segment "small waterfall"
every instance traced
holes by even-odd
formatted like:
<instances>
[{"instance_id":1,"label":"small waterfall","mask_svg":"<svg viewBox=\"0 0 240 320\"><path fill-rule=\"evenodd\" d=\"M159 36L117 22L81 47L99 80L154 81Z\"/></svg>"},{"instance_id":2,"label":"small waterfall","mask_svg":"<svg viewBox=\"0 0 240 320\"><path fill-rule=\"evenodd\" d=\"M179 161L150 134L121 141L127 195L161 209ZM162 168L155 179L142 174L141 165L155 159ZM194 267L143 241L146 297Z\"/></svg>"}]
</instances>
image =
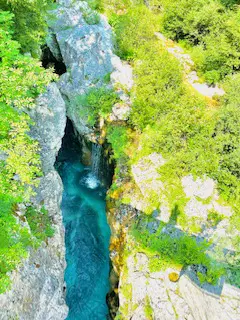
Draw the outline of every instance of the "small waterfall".
<instances>
[{"instance_id":1,"label":"small waterfall","mask_svg":"<svg viewBox=\"0 0 240 320\"><path fill-rule=\"evenodd\" d=\"M100 178L101 168L102 150L102 145L93 143L92 146L92 156L91 158L92 162L91 169L93 174L98 178Z\"/></svg>"}]
</instances>

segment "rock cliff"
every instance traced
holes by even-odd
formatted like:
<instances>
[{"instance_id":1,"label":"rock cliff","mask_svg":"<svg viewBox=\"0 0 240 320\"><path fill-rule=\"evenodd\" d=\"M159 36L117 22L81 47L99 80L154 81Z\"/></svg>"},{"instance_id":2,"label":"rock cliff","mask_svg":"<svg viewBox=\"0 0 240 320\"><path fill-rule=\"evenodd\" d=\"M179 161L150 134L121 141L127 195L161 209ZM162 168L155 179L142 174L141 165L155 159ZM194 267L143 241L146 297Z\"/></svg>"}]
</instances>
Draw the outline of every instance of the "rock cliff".
<instances>
[{"instance_id":1,"label":"rock cliff","mask_svg":"<svg viewBox=\"0 0 240 320\"><path fill-rule=\"evenodd\" d=\"M29 113L35 123L31 130L31 136L39 142L40 148L40 152L43 175L40 179L38 188L35 190L36 194L32 201L37 207L45 206L53 222L55 233L53 237L48 239L47 243L43 242L39 249L30 251L29 256L11 276L12 282L12 286L11 290L0 296L0 320L14 319L27 320L33 319L40 320L45 320L49 319L56 320L65 319L68 311L64 297L64 281L65 257L64 232L62 222L62 217L60 208L62 193L62 183L58 173L54 170L54 165L57 153L60 148L66 124L66 115L65 104L55 83L53 83L47 88L47 92L38 97L36 108ZM24 210L23 206L20 210Z\"/></svg>"},{"instance_id":2,"label":"rock cliff","mask_svg":"<svg viewBox=\"0 0 240 320\"><path fill-rule=\"evenodd\" d=\"M240 315L240 294L238 289L221 278L217 285L205 285L200 283L193 268L180 269L181 267L166 268L157 272L151 269L151 257L136 246L130 234L130 229L134 223L143 224L145 229L151 234L156 233L161 223L165 224L163 230L166 234L178 237L184 234L188 234L195 239L206 239L214 243L208 254L213 255L224 250L231 251L235 232L229 222L232 212L231 208L219 200L214 181L206 177L202 179L195 179L191 176L184 177L178 184L182 191L183 205L185 214L182 219L183 224L177 224L172 215L167 197L168 189L172 188L172 184L166 185L161 179L159 169L167 161L159 154L154 153L146 158L141 159L130 168L130 179L126 168L120 166L120 177L115 177L115 190L108 193L111 200L108 204L108 218L112 233L112 237L110 249L114 269L111 274L112 290L111 296L116 309L119 295L119 319L190 319L203 320L226 319L237 320ZM78 134L87 141L96 141L96 129L90 126L84 116L81 104L76 104L74 99L78 96L85 94L93 87L113 87L120 96L121 103L114 106L109 121L126 121L131 106L131 102L127 93L133 85L133 80L131 67L122 61L113 53L112 36L111 29L103 15L95 16L84 1L60 0L58 8L51 13L56 19L49 20L50 32L48 40L48 45L57 59L63 59L67 69L67 73L63 74L58 85L67 106L67 114L72 121ZM209 215L211 211L222 218L218 221L210 221ZM154 212L146 222L143 218L142 212ZM110 74L110 82L106 83L106 78ZM100 133L103 126L100 121ZM116 314L112 306L112 315Z\"/></svg>"},{"instance_id":3,"label":"rock cliff","mask_svg":"<svg viewBox=\"0 0 240 320\"><path fill-rule=\"evenodd\" d=\"M67 72L61 76L58 86L66 102L67 108L67 115L72 121L79 135L83 136L89 140L96 140L94 129L88 124L84 110L80 103L76 103L76 98L84 94L88 93L91 88L95 87L114 88L120 97L121 103L114 106L111 118L116 121L128 117L130 100L125 91L130 89L133 83L132 78L132 72L131 68L128 64L124 63L114 54L113 50L112 31L105 17L100 14L97 18L96 24L89 24L86 17L91 17L92 13L85 1L69 1L63 0L59 2L59 7L51 12L51 16L56 17L49 21L50 31L48 39L48 46L56 58L61 57L66 65ZM108 77L110 81L106 80Z\"/></svg>"}]
</instances>

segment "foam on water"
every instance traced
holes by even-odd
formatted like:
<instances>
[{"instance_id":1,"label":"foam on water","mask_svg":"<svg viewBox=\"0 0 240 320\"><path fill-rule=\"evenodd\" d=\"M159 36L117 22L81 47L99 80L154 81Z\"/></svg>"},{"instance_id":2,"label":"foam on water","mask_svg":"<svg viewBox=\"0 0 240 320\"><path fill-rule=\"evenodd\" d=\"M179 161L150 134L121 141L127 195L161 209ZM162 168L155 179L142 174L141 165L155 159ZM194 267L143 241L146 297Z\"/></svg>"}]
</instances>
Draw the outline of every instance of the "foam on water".
<instances>
[{"instance_id":1,"label":"foam on water","mask_svg":"<svg viewBox=\"0 0 240 320\"><path fill-rule=\"evenodd\" d=\"M81 183L85 184L87 188L91 189L95 189L99 187L100 186L100 182L95 175L91 172L85 177L85 178L81 180Z\"/></svg>"}]
</instances>

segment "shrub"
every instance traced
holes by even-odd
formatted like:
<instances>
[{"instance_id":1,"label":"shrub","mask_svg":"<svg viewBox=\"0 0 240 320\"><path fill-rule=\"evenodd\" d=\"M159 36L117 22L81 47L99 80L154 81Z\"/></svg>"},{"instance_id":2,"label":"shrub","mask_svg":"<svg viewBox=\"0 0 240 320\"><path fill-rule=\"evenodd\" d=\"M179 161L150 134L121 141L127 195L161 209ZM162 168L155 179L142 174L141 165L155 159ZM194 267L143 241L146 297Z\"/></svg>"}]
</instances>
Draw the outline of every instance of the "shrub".
<instances>
[{"instance_id":1,"label":"shrub","mask_svg":"<svg viewBox=\"0 0 240 320\"><path fill-rule=\"evenodd\" d=\"M20 43L22 52L31 52L32 56L38 57L40 54L40 46L44 41L47 31L46 17L47 11L49 7L53 2L53 0L0 0L0 9L5 11L9 11L14 14L12 31L14 39Z\"/></svg>"},{"instance_id":2,"label":"shrub","mask_svg":"<svg viewBox=\"0 0 240 320\"><path fill-rule=\"evenodd\" d=\"M228 74L240 69L239 55L240 25L240 9L234 6L233 10L225 8L221 1L207 0L192 0L179 0L175 1L167 0L159 0L159 5L164 8L162 15L162 28L164 33L171 38L178 41L183 40L194 47L193 52L193 57L199 70L204 76L208 83L215 83L222 79Z\"/></svg>"},{"instance_id":3,"label":"shrub","mask_svg":"<svg viewBox=\"0 0 240 320\"><path fill-rule=\"evenodd\" d=\"M40 211L36 210L36 208L32 207L28 207L26 211L26 217L32 233L34 237L35 237L39 240L39 244L43 241L45 241L48 237L52 237L54 234L54 230L51 226L51 221L47 211L43 206Z\"/></svg>"},{"instance_id":4,"label":"shrub","mask_svg":"<svg viewBox=\"0 0 240 320\"><path fill-rule=\"evenodd\" d=\"M126 158L126 151L129 140L128 135L127 128L123 126L117 126L109 125L107 131L107 139L110 144L111 144L113 151L113 157L117 160L123 159Z\"/></svg>"},{"instance_id":5,"label":"shrub","mask_svg":"<svg viewBox=\"0 0 240 320\"><path fill-rule=\"evenodd\" d=\"M201 265L206 267L206 273L203 275L208 282L215 285L220 275L222 275L223 271L222 267L218 267L217 265L213 264L211 260L206 253L206 251L209 246L205 241L197 242L193 237L186 235L175 237L172 235L161 233L158 235L154 234L150 234L147 230L137 229L135 226L132 231L132 235L140 246L148 253L152 255L156 255L157 254L166 259L171 261L175 264L180 264L184 266L193 265Z\"/></svg>"},{"instance_id":6,"label":"shrub","mask_svg":"<svg viewBox=\"0 0 240 320\"><path fill-rule=\"evenodd\" d=\"M112 22L116 36L117 46L117 54L122 58L127 60L131 60L139 55L142 48L145 45L154 38L154 33L157 27L157 17L153 14L144 6L140 6L130 7L126 14L118 16L115 16L114 22ZM151 21L151 23L148 22Z\"/></svg>"},{"instance_id":7,"label":"shrub","mask_svg":"<svg viewBox=\"0 0 240 320\"><path fill-rule=\"evenodd\" d=\"M27 247L33 243L30 234L26 228L20 226L16 219L13 215L16 204L16 200L11 196L4 195L0 193L0 258L0 294L7 290L10 286L10 279L7 273L15 269L22 259L27 256Z\"/></svg>"},{"instance_id":8,"label":"shrub","mask_svg":"<svg viewBox=\"0 0 240 320\"><path fill-rule=\"evenodd\" d=\"M235 75L226 79L225 86L226 94L223 98L221 108L219 109L218 118L215 129L214 136L214 140L220 156L219 166L220 166L219 170L214 173L215 177L219 182L219 187L226 200L232 198L235 202L238 197L240 189L240 185L239 181L240 175L240 148L239 144L240 134L240 111L239 107L240 103L240 75Z\"/></svg>"},{"instance_id":9,"label":"shrub","mask_svg":"<svg viewBox=\"0 0 240 320\"><path fill-rule=\"evenodd\" d=\"M134 92L133 94L134 98L131 117L133 124L142 129L148 125L152 125L160 122L162 117L175 106L183 90L182 81L182 76L178 62L164 49L157 42L149 42L141 53L141 61L136 62L134 70L135 81Z\"/></svg>"},{"instance_id":10,"label":"shrub","mask_svg":"<svg viewBox=\"0 0 240 320\"><path fill-rule=\"evenodd\" d=\"M75 99L74 104L80 111L80 115L87 117L88 123L92 126L94 126L99 116L106 118L111 111L113 106L119 99L116 93L112 89L100 88L94 88L90 89L88 93L84 95L78 96Z\"/></svg>"},{"instance_id":11,"label":"shrub","mask_svg":"<svg viewBox=\"0 0 240 320\"><path fill-rule=\"evenodd\" d=\"M219 223L223 220L224 216L219 214L219 213L213 210L209 212L207 220L210 225L214 227L218 225L218 223Z\"/></svg>"},{"instance_id":12,"label":"shrub","mask_svg":"<svg viewBox=\"0 0 240 320\"><path fill-rule=\"evenodd\" d=\"M0 85L0 152L3 157L0 161L0 294L9 289L10 283L10 279L7 273L15 269L22 259L28 256L28 246L35 246L35 240L27 228L23 227L19 222L20 218L16 215L17 205L21 202L28 202L33 194L33 187L37 186L38 182L37 178L41 175L38 144L28 134L31 123L29 116L25 113L27 109L35 107L35 99L39 93L42 93L49 82L57 78L49 71L45 71L37 60L20 54L21 45L13 39L13 34L17 39L17 33L13 33L15 27L22 17L21 14L13 19L13 15L8 12L0 11L0 70L1 74ZM17 9L21 1L9 1L3 5L22 11L28 1ZM33 50L37 44L36 39L31 42L27 35L24 41L30 41L29 45ZM33 31L31 36L37 35ZM48 235L52 232L48 229ZM25 11L27 17L29 12ZM32 21L35 21L35 16ZM2 0L0 4L2 7Z\"/></svg>"}]
</instances>

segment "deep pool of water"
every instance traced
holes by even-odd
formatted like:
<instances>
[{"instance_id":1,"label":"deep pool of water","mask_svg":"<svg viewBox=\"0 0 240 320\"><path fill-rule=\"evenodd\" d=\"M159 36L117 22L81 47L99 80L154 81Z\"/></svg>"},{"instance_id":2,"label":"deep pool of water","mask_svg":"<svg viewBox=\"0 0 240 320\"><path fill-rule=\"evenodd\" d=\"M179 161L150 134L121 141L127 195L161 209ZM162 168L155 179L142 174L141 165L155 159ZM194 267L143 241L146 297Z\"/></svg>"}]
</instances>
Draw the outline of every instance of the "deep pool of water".
<instances>
[{"instance_id":1,"label":"deep pool of water","mask_svg":"<svg viewBox=\"0 0 240 320\"><path fill-rule=\"evenodd\" d=\"M63 217L65 228L66 257L67 265L65 273L65 278L67 289L66 300L69 307L69 314L66 320L103 320L108 318L108 308L106 302L106 296L109 290L109 248L110 230L106 220L105 201L106 191L104 188L92 173L90 168L81 164L78 144L72 135L64 138L63 145L58 158L57 167L63 182L64 188L62 207Z\"/></svg>"}]
</instances>

